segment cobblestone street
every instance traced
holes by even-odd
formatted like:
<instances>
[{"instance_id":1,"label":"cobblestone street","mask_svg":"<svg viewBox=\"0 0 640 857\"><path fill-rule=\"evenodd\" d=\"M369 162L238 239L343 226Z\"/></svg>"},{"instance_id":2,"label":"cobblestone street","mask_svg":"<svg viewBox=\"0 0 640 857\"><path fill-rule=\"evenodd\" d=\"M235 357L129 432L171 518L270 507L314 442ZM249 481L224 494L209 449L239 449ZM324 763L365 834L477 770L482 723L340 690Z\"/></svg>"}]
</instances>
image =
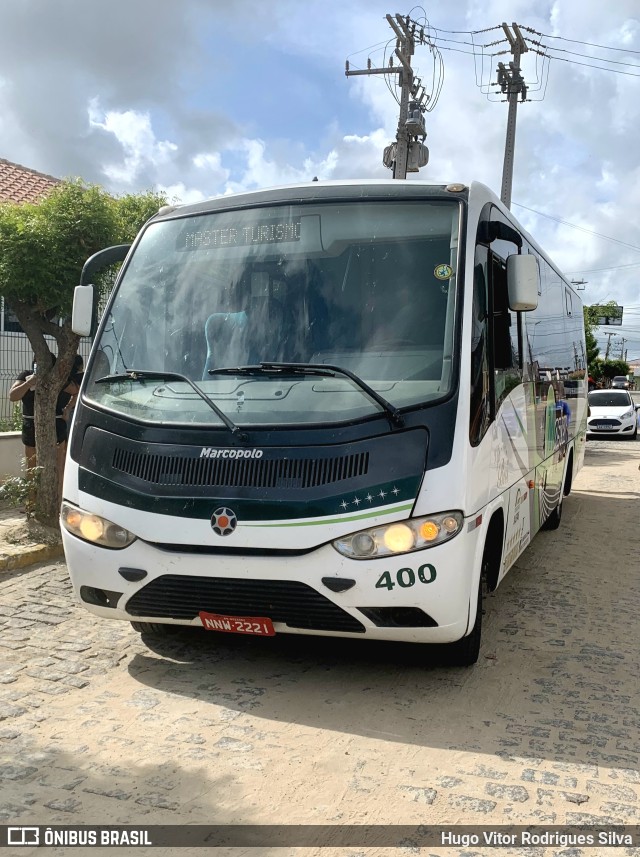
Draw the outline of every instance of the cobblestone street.
<instances>
[{"instance_id":1,"label":"cobblestone street","mask_svg":"<svg viewBox=\"0 0 640 857\"><path fill-rule=\"evenodd\" d=\"M98 619L74 603L64 562L50 563L0 574L0 819L25 824L273 824L277 823L430 824L640 824L640 689L638 658L640 599L638 507L640 442L589 441L586 462L565 505L560 530L539 534L497 591L487 599L482 652L476 668L452 670L436 663L426 648L287 636L259 639L189 630L147 644L127 623ZM570 857L640 853L640 849L529 849L528 854ZM489 854L488 849L440 850L438 854ZM233 853L284 853L264 848Z\"/></svg>"}]
</instances>

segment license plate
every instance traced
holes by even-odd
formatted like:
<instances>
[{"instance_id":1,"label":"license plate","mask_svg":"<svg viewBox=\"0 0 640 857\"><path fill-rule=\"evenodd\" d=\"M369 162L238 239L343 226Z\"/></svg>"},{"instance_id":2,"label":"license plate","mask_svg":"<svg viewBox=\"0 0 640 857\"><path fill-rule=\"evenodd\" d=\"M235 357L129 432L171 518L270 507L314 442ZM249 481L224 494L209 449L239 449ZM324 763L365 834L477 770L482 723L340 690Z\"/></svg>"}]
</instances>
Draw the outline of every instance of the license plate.
<instances>
[{"instance_id":1,"label":"license plate","mask_svg":"<svg viewBox=\"0 0 640 857\"><path fill-rule=\"evenodd\" d=\"M612 426L611 426L607 424L597 424L596 423L595 428L605 430L612 430Z\"/></svg>"},{"instance_id":2,"label":"license plate","mask_svg":"<svg viewBox=\"0 0 640 857\"><path fill-rule=\"evenodd\" d=\"M216 614L202 611L198 613L203 626L206 630L264 636L275 636L275 631L271 619L264 617L241 617Z\"/></svg>"}]
</instances>

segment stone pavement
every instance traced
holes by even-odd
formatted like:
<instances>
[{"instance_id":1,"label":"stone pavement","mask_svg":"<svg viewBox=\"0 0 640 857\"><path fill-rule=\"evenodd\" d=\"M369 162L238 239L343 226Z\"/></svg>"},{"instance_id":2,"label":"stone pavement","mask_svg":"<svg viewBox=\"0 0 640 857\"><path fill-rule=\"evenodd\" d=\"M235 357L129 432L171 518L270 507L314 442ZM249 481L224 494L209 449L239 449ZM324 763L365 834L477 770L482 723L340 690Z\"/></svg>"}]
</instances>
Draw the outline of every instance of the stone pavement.
<instances>
[{"instance_id":1,"label":"stone pavement","mask_svg":"<svg viewBox=\"0 0 640 857\"><path fill-rule=\"evenodd\" d=\"M474 669L454 670L432 665L425 650L281 635L269 641L194 631L156 642L144 641L125 623L98 619L74 603L64 562L49 561L0 573L0 823L38 824L413 823L540 824L640 824L640 677L639 673L640 595L638 514L640 441L589 441L586 464L567 501L559 531L539 534L487 605L481 659ZM527 857L629 857L640 849L557 848L528 850ZM437 855L491 856L493 849L438 850ZM294 853L262 849L242 852L253 855ZM366 851L344 848L339 855L364 855ZM80 857L85 849L54 850ZM24 847L22 857L38 854Z\"/></svg>"}]
</instances>

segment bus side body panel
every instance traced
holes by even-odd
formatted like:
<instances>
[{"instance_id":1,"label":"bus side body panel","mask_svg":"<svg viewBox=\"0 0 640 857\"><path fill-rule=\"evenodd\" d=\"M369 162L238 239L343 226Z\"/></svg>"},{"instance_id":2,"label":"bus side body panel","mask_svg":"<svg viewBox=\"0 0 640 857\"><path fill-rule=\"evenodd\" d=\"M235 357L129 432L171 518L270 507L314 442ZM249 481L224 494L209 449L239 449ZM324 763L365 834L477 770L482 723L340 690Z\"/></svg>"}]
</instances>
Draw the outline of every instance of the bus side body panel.
<instances>
[{"instance_id":1,"label":"bus side body panel","mask_svg":"<svg viewBox=\"0 0 640 857\"><path fill-rule=\"evenodd\" d=\"M504 539L499 580L503 577L560 501L569 465L574 478L583 464L586 433L586 356L581 304L578 296L551 265L542 252L489 191L479 185L472 185L468 213L468 239L466 251L465 307L462 364L462 376L473 363L472 344L477 338L478 301L474 299L474 287L478 292L478 244L472 238L489 207L492 215L516 228L523 240L522 252L536 253L541 274L539 306L534 312L511 314L512 340L520 348L521 371L512 374L495 372L490 358L486 395L493 398L494 419L486 421L485 431L479 439L468 446L465 510L467 514L490 515L499 507L504 515ZM475 418L468 408L465 416L463 409L473 390L473 379L467 375L468 383L461 386L459 431L461 435ZM510 252L517 253L519 248L504 241L493 241L490 246L490 254L501 253L504 261ZM507 385L516 384L506 395L498 395L499 374L506 375ZM517 344L515 327L518 314L521 333Z\"/></svg>"}]
</instances>

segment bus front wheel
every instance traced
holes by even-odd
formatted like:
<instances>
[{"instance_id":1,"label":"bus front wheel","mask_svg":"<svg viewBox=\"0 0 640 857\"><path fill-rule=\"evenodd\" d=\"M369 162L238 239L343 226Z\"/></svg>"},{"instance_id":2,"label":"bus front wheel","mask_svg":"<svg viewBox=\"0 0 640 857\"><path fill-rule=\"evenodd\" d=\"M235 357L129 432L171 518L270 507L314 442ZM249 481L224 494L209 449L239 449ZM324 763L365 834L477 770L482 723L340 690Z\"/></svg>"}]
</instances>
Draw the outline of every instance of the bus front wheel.
<instances>
[{"instance_id":1,"label":"bus front wheel","mask_svg":"<svg viewBox=\"0 0 640 857\"><path fill-rule=\"evenodd\" d=\"M482 594L483 584L481 580L478 590L476 616L473 628L470 634L453 643L448 644L447 648L446 657L447 664L451 666L473 666L477 661L479 656L482 628Z\"/></svg>"},{"instance_id":2,"label":"bus front wheel","mask_svg":"<svg viewBox=\"0 0 640 857\"><path fill-rule=\"evenodd\" d=\"M559 502L558 504L543 524L542 523L541 529L545 531L555 530L559 528L561 522L562 512L562 502Z\"/></svg>"},{"instance_id":3,"label":"bus front wheel","mask_svg":"<svg viewBox=\"0 0 640 857\"><path fill-rule=\"evenodd\" d=\"M161 623L131 621L131 625L133 630L143 635L163 636L167 636L175 631L175 626Z\"/></svg>"}]
</instances>

